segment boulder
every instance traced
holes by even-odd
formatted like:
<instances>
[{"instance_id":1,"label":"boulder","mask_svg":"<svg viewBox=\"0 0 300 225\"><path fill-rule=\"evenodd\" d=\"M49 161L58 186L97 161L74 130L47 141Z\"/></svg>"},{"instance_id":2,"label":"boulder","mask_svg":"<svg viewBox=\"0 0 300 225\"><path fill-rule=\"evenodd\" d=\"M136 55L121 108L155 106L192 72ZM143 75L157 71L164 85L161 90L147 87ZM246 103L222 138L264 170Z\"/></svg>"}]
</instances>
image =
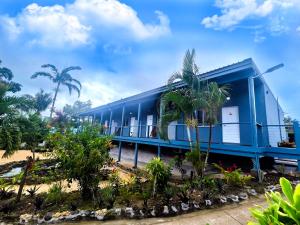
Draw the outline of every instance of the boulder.
<instances>
[{"instance_id":1,"label":"boulder","mask_svg":"<svg viewBox=\"0 0 300 225\"><path fill-rule=\"evenodd\" d=\"M22 224L26 224L32 221L32 219L33 215L31 214L22 214L19 218L19 223Z\"/></svg>"},{"instance_id":2,"label":"boulder","mask_svg":"<svg viewBox=\"0 0 300 225\"><path fill-rule=\"evenodd\" d=\"M248 194L249 194L253 196L257 196L257 193L255 189L249 189L247 190Z\"/></svg>"},{"instance_id":3,"label":"boulder","mask_svg":"<svg viewBox=\"0 0 300 225\"><path fill-rule=\"evenodd\" d=\"M189 205L185 203L181 203L181 208L184 212L185 211L189 210Z\"/></svg>"},{"instance_id":4,"label":"boulder","mask_svg":"<svg viewBox=\"0 0 300 225\"><path fill-rule=\"evenodd\" d=\"M175 213L179 212L178 211L176 207L175 206L171 206L172 211Z\"/></svg>"},{"instance_id":5,"label":"boulder","mask_svg":"<svg viewBox=\"0 0 300 225\"><path fill-rule=\"evenodd\" d=\"M52 218L52 214L53 216L52 212L47 212L44 217L45 222L46 221L50 221Z\"/></svg>"},{"instance_id":6,"label":"boulder","mask_svg":"<svg viewBox=\"0 0 300 225\"><path fill-rule=\"evenodd\" d=\"M211 206L212 205L212 201L208 199L206 200L205 201L205 205L207 206Z\"/></svg>"},{"instance_id":7,"label":"boulder","mask_svg":"<svg viewBox=\"0 0 300 225\"><path fill-rule=\"evenodd\" d=\"M223 204L227 202L227 198L224 196L220 196L220 198L219 198L221 203L223 203Z\"/></svg>"},{"instance_id":8,"label":"boulder","mask_svg":"<svg viewBox=\"0 0 300 225\"><path fill-rule=\"evenodd\" d=\"M243 192L242 192L238 194L238 197L242 200L247 200L248 198L248 194Z\"/></svg>"},{"instance_id":9,"label":"boulder","mask_svg":"<svg viewBox=\"0 0 300 225\"><path fill-rule=\"evenodd\" d=\"M133 208L129 207L126 207L125 210L125 214L131 218L133 218L135 214L134 213Z\"/></svg>"},{"instance_id":10,"label":"boulder","mask_svg":"<svg viewBox=\"0 0 300 225\"><path fill-rule=\"evenodd\" d=\"M165 205L163 208L163 213L164 215L168 215L169 214L169 210L168 206Z\"/></svg>"},{"instance_id":11,"label":"boulder","mask_svg":"<svg viewBox=\"0 0 300 225\"><path fill-rule=\"evenodd\" d=\"M231 194L232 195L228 195L227 198L231 200L231 201L236 203L239 202L239 197L235 195Z\"/></svg>"}]
</instances>

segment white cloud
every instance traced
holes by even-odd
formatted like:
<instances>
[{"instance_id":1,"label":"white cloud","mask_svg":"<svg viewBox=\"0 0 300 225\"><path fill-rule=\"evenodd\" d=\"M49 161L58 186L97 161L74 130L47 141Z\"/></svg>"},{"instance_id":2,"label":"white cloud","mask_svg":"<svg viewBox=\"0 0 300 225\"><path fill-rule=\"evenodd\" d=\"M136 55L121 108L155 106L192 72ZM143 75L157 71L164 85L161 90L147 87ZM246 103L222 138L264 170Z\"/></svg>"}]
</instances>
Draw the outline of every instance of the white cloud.
<instances>
[{"instance_id":1,"label":"white cloud","mask_svg":"<svg viewBox=\"0 0 300 225\"><path fill-rule=\"evenodd\" d=\"M265 17L270 15L277 9L285 9L300 4L299 0L266 0L261 3L257 0L216 0L216 7L221 8L221 15L216 14L210 17L207 17L202 20L202 24L207 28L211 28L216 30L229 29L234 29L234 27L243 21L251 18L253 19Z\"/></svg>"},{"instance_id":2,"label":"white cloud","mask_svg":"<svg viewBox=\"0 0 300 225\"><path fill-rule=\"evenodd\" d=\"M47 46L60 47L66 44L75 45L83 45L88 44L99 39L109 37L110 39L122 37L137 40L143 40L149 38L158 37L170 33L169 22L168 17L159 11L155 12L157 16L159 23L143 23L139 18L136 11L129 6L116 0L75 0L74 3L65 5L41 6L35 3L29 5L24 9L15 17L11 17L4 15L0 16L1 25L11 41L21 36L30 38L31 44L41 44Z\"/></svg>"},{"instance_id":3,"label":"white cloud","mask_svg":"<svg viewBox=\"0 0 300 225\"><path fill-rule=\"evenodd\" d=\"M300 32L300 26L296 28L296 31Z\"/></svg>"}]
</instances>

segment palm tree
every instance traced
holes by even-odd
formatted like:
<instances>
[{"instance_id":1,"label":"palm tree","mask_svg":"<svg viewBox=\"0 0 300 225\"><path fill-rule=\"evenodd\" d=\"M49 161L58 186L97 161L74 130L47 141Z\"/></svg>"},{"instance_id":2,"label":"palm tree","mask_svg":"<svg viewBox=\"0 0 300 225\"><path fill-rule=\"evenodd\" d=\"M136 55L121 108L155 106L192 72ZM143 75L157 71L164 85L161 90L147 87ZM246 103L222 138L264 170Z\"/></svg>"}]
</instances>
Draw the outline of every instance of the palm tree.
<instances>
[{"instance_id":1,"label":"palm tree","mask_svg":"<svg viewBox=\"0 0 300 225\"><path fill-rule=\"evenodd\" d=\"M13 93L17 92L21 90L21 84L17 83L12 81L13 77L13 74L11 70L5 67L0 67L0 83L5 85L7 87L7 91L9 92L13 92ZM2 63L1 59L0 61L0 65Z\"/></svg>"},{"instance_id":2,"label":"palm tree","mask_svg":"<svg viewBox=\"0 0 300 225\"><path fill-rule=\"evenodd\" d=\"M39 89L41 90L39 92L35 94L35 107L38 113L42 113L41 112L46 110L52 102L52 98L50 93L45 93L43 89Z\"/></svg>"},{"instance_id":3,"label":"palm tree","mask_svg":"<svg viewBox=\"0 0 300 225\"><path fill-rule=\"evenodd\" d=\"M209 155L211 149L212 137L212 126L217 123L218 115L220 111L220 110L225 103L229 94L229 86L227 85L220 86L215 82L208 82L206 88L203 90L202 95L202 102L203 108L205 112L206 118L206 122L208 123L209 127L209 135L208 146L206 155L205 159L204 168L206 167Z\"/></svg>"},{"instance_id":4,"label":"palm tree","mask_svg":"<svg viewBox=\"0 0 300 225\"><path fill-rule=\"evenodd\" d=\"M78 95L78 97L80 96L81 84L78 80L74 79L69 73L70 71L75 70L80 70L82 69L78 66L74 66L68 67L64 69L60 72L58 70L54 65L48 64L46 64L41 66L43 68L50 68L52 72L53 73L45 72L37 72L32 75L31 78L34 79L40 76L46 77L50 79L52 82L56 84L55 92L51 108L50 117L51 120L54 110L54 108L58 92L59 91L61 86L63 85L67 87L71 96L73 90L77 91Z\"/></svg>"},{"instance_id":5,"label":"palm tree","mask_svg":"<svg viewBox=\"0 0 300 225\"><path fill-rule=\"evenodd\" d=\"M188 142L189 140L191 151L192 147L191 133L190 129L191 127L195 128L196 132L196 136L197 148L199 148L200 144L199 132L198 125L198 121L196 117L195 112L201 108L202 101L198 100L200 99L203 83L199 77L199 68L195 62L195 58L196 54L194 49L191 50L193 51L187 50L183 62L183 66L182 70L174 73L168 80L168 84L170 89L168 93L163 96L163 102L171 101L176 105L179 111L183 112L184 116L184 120L187 125L186 130L187 128ZM179 83L175 81L183 82L187 87L181 88L180 91L176 91L172 90L174 86ZM170 117L170 115L167 116L162 116L162 120L163 119ZM170 120L163 123L170 122ZM160 105L164 106L163 104Z\"/></svg>"}]
</instances>

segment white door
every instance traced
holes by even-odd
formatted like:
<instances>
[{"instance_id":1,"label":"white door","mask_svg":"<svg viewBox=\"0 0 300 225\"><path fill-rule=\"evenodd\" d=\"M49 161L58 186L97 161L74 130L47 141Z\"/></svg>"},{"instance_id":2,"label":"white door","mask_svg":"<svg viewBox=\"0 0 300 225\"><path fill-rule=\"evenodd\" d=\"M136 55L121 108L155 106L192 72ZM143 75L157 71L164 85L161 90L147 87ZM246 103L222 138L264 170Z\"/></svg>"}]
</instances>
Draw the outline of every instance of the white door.
<instances>
[{"instance_id":1,"label":"white door","mask_svg":"<svg viewBox=\"0 0 300 225\"><path fill-rule=\"evenodd\" d=\"M135 117L131 117L130 124L130 136L135 137L137 137L137 133L138 129L137 124L137 119L136 121Z\"/></svg>"},{"instance_id":2,"label":"white door","mask_svg":"<svg viewBox=\"0 0 300 225\"><path fill-rule=\"evenodd\" d=\"M153 115L147 115L147 120L146 133L146 137L152 137L151 134L153 127Z\"/></svg>"},{"instance_id":3,"label":"white door","mask_svg":"<svg viewBox=\"0 0 300 225\"><path fill-rule=\"evenodd\" d=\"M233 106L231 107L223 107L222 110L222 126L223 142L226 143L240 143L240 135L239 116L239 110L238 106Z\"/></svg>"},{"instance_id":4,"label":"white door","mask_svg":"<svg viewBox=\"0 0 300 225\"><path fill-rule=\"evenodd\" d=\"M117 125L118 127L117 121L116 123L113 119L112 121L111 130L111 134L114 135L116 131Z\"/></svg>"},{"instance_id":5,"label":"white door","mask_svg":"<svg viewBox=\"0 0 300 225\"><path fill-rule=\"evenodd\" d=\"M171 140L175 140L176 138L176 129L177 121L172 121L168 126L168 139Z\"/></svg>"}]
</instances>

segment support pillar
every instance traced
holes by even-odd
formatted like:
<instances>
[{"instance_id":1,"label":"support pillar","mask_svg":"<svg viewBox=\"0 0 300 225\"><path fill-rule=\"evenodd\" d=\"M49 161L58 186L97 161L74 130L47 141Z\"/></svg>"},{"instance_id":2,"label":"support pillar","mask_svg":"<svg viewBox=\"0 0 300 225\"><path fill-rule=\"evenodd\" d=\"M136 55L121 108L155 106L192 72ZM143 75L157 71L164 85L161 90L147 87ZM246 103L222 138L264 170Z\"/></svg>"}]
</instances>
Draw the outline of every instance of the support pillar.
<instances>
[{"instance_id":1,"label":"support pillar","mask_svg":"<svg viewBox=\"0 0 300 225\"><path fill-rule=\"evenodd\" d=\"M255 94L254 80L253 77L249 77L248 80L249 101L250 109L250 124L252 136L252 146L254 147L258 147L257 128L256 111Z\"/></svg>"},{"instance_id":2,"label":"support pillar","mask_svg":"<svg viewBox=\"0 0 300 225\"><path fill-rule=\"evenodd\" d=\"M138 128L137 137L140 137L140 119L141 115L140 117L141 111L141 103L139 103L138 106L138 118L137 116L138 124ZM135 145L135 149L134 164L134 168L138 167L137 166L138 160L138 144L136 141Z\"/></svg>"},{"instance_id":3,"label":"support pillar","mask_svg":"<svg viewBox=\"0 0 300 225\"><path fill-rule=\"evenodd\" d=\"M157 157L161 157L161 149L160 145L158 145L158 148L157 151L158 149L157 153Z\"/></svg>"},{"instance_id":4,"label":"support pillar","mask_svg":"<svg viewBox=\"0 0 300 225\"><path fill-rule=\"evenodd\" d=\"M102 126L103 120L103 112L101 112L100 123L101 127Z\"/></svg>"},{"instance_id":5,"label":"support pillar","mask_svg":"<svg viewBox=\"0 0 300 225\"><path fill-rule=\"evenodd\" d=\"M297 153L300 155L300 125L298 121L294 121L293 123L294 135L295 140L296 148ZM300 171L300 158L298 158L297 163L298 161L298 165L297 170Z\"/></svg>"},{"instance_id":6,"label":"support pillar","mask_svg":"<svg viewBox=\"0 0 300 225\"><path fill-rule=\"evenodd\" d=\"M111 135L111 129L112 125L111 127L112 123L111 125L112 121L113 112L111 109L110 114L110 118L109 125L108 134Z\"/></svg>"},{"instance_id":7,"label":"support pillar","mask_svg":"<svg viewBox=\"0 0 300 225\"><path fill-rule=\"evenodd\" d=\"M122 113L121 125L120 132L120 136L123 136L123 130L124 120L125 110L125 106L123 106ZM118 162L122 161L121 160L122 147L122 143L120 140L119 145L119 149L118 158Z\"/></svg>"}]
</instances>

